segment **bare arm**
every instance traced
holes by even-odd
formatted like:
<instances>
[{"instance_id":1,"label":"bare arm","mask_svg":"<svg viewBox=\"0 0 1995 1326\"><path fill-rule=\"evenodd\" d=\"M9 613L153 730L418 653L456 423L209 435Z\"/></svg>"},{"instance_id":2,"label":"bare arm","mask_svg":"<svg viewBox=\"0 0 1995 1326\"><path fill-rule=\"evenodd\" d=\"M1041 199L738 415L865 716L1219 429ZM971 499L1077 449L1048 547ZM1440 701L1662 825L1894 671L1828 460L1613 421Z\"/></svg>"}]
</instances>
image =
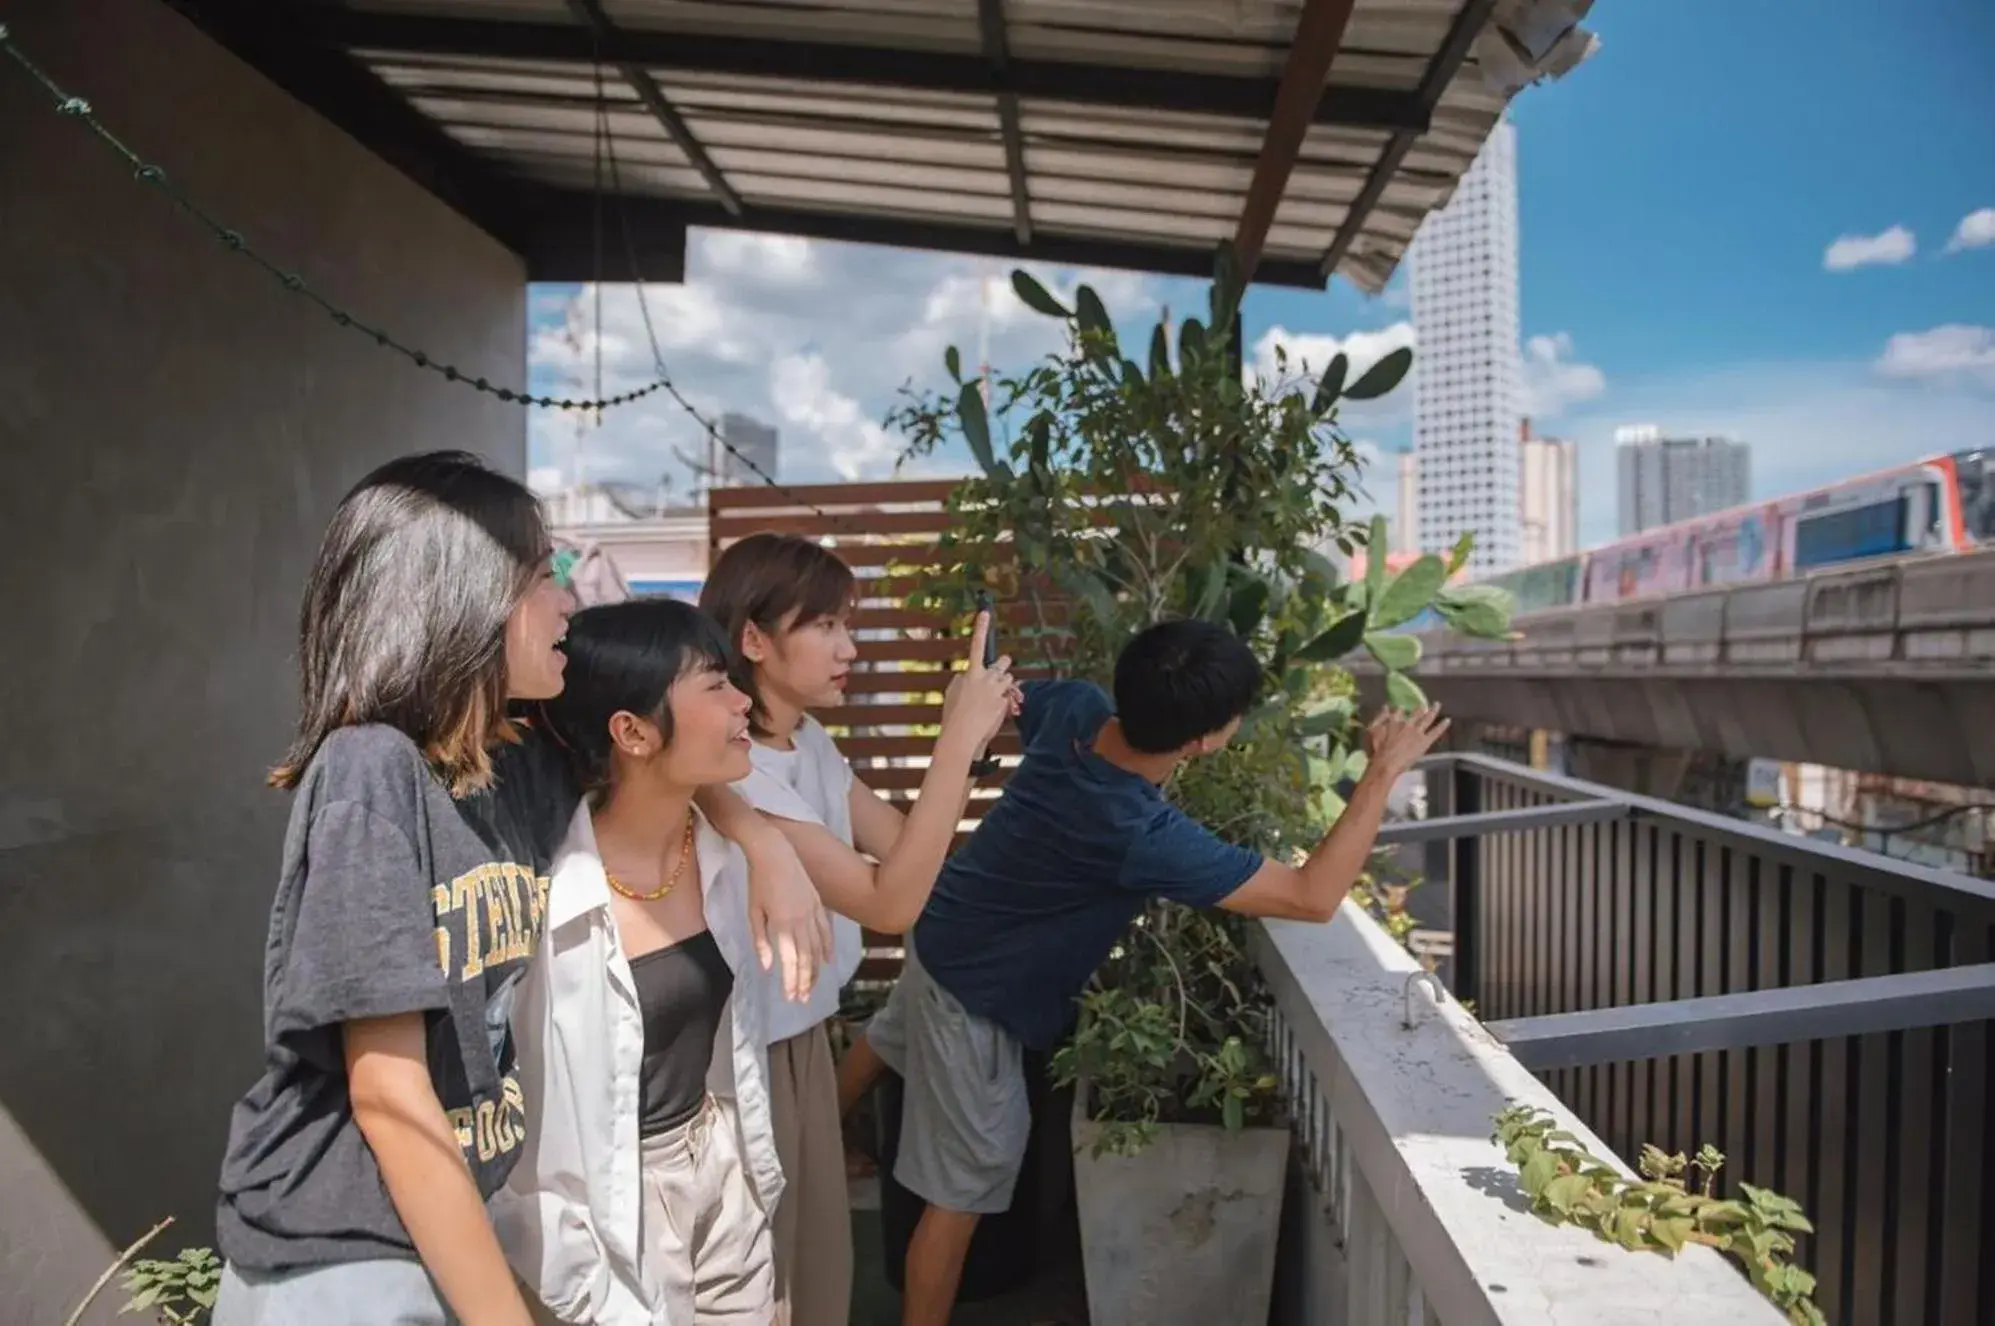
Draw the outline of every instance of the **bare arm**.
<instances>
[{"instance_id":1,"label":"bare arm","mask_svg":"<svg viewBox=\"0 0 1995 1326\"><path fill-rule=\"evenodd\" d=\"M942 726L913 809L904 816L855 778L848 794L856 851L819 824L780 819L773 820L788 838L829 907L872 929L903 934L921 913L947 855L974 782L971 767L977 755L1019 705L1021 696L1004 657L987 668L982 661L991 619L980 612L972 633L967 666L950 684L943 708Z\"/></svg>"},{"instance_id":2,"label":"bare arm","mask_svg":"<svg viewBox=\"0 0 1995 1326\"><path fill-rule=\"evenodd\" d=\"M908 816L855 776L848 797L855 847L876 860L884 860L893 850L905 827ZM965 803L969 795L970 785L966 783L964 791Z\"/></svg>"},{"instance_id":3,"label":"bare arm","mask_svg":"<svg viewBox=\"0 0 1995 1326\"><path fill-rule=\"evenodd\" d=\"M1252 916L1325 922L1334 916L1365 867L1373 850L1393 785L1445 732L1449 724L1439 718L1438 708L1432 707L1413 715L1385 714L1375 721L1367 736L1372 758L1335 825L1300 868L1268 859L1244 884L1220 904L1225 909Z\"/></svg>"},{"instance_id":4,"label":"bare arm","mask_svg":"<svg viewBox=\"0 0 1995 1326\"><path fill-rule=\"evenodd\" d=\"M780 960L786 997L795 1003L809 998L821 967L830 962L834 946L829 923L808 868L781 834L736 793L724 786L707 786L697 792L694 801L718 831L741 848L749 866L749 920L759 960L766 971Z\"/></svg>"},{"instance_id":5,"label":"bare arm","mask_svg":"<svg viewBox=\"0 0 1995 1326\"><path fill-rule=\"evenodd\" d=\"M429 1080L423 1015L406 1014L345 1023L344 1044L350 1096L356 1123L375 1156L388 1193L424 1264L452 1311L469 1326L532 1326L530 1317L451 1126Z\"/></svg>"},{"instance_id":6,"label":"bare arm","mask_svg":"<svg viewBox=\"0 0 1995 1326\"><path fill-rule=\"evenodd\" d=\"M785 834L828 907L870 928L892 934L904 933L921 913L951 845L971 783L970 766L986 737L966 725L949 725L939 738L913 809L903 817L855 780L851 796L855 841L868 852L879 851L877 866L820 824L781 819L771 821Z\"/></svg>"},{"instance_id":7,"label":"bare arm","mask_svg":"<svg viewBox=\"0 0 1995 1326\"><path fill-rule=\"evenodd\" d=\"M907 823L907 815L856 776L848 794L855 847L877 861L886 859L893 851ZM959 823L975 785L972 779L964 784L958 805L956 818Z\"/></svg>"}]
</instances>

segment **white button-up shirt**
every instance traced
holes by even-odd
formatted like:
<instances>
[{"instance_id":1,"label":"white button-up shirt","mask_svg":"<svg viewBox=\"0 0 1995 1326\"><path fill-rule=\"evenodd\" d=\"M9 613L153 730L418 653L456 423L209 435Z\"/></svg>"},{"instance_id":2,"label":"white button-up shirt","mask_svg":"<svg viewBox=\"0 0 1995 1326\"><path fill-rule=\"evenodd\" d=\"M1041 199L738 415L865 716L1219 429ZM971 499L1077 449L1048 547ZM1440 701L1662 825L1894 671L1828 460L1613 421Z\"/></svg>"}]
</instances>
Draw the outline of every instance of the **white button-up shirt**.
<instances>
[{"instance_id":1,"label":"white button-up shirt","mask_svg":"<svg viewBox=\"0 0 1995 1326\"><path fill-rule=\"evenodd\" d=\"M667 1320L647 1277L640 1233L642 1197L639 1110L644 1034L638 996L612 913L611 895L586 803L579 808L553 863L543 939L516 996L512 1016L527 1125L523 1151L506 1186L488 1204L499 1236L514 1270L562 1320L612 1326L692 1326ZM696 845L707 924L736 979L709 1074L709 1090L735 1100L744 1160L766 1211L774 1211L784 1183L775 1151L766 1084L764 987L747 921L747 871L741 853L702 818L697 819Z\"/></svg>"}]
</instances>

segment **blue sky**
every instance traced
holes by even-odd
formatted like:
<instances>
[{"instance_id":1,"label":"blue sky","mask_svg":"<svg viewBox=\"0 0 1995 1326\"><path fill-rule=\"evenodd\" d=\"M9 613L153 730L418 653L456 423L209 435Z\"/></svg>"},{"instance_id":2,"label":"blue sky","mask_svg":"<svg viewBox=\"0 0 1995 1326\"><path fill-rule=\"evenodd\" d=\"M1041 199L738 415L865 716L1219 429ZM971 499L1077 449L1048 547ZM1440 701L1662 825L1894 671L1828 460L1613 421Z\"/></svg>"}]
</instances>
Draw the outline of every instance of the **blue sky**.
<instances>
[{"instance_id":1,"label":"blue sky","mask_svg":"<svg viewBox=\"0 0 1995 1326\"><path fill-rule=\"evenodd\" d=\"M1934 451L1995 443L1995 245L1948 247L1963 219L1995 205L1995 94L1984 68L1995 43L1995 7L1984 0L1724 2L1720 0L1600 0L1587 20L1602 48L1563 80L1527 90L1517 98L1523 334L1537 352L1541 431L1578 440L1584 541L1612 536L1611 433L1618 424L1654 421L1670 431L1729 433L1753 444L1755 495L1770 496ZM754 243L701 238L688 286L654 290L654 317L692 321L669 331L668 360L713 401L776 417L786 439L785 469L802 478L830 468L883 473L895 448L876 426L905 372L935 373L940 345L972 326L981 263L825 244L793 249L775 265ZM1293 344L1366 332L1405 337L1403 297L1366 298L1339 281L1327 292L1256 290L1244 309L1250 345L1277 328ZM1159 304L1191 308L1203 295L1192 282L1111 278L1110 305L1147 324ZM1386 408L1349 424L1383 453L1410 445L1410 389ZM663 445L635 438L599 447L608 465L643 468ZM992 330L993 360L1031 354L1033 330L1008 324ZM536 433L536 465L563 465L560 442ZM783 292L780 274L810 268L810 298ZM538 294L536 324L561 316L561 291ZM736 307L743 304L787 325L747 327ZM1382 465L1369 478L1372 492L1389 507L1392 487ZM1995 210L1965 236L1995 239ZM610 316L607 342L635 323Z\"/></svg>"}]
</instances>

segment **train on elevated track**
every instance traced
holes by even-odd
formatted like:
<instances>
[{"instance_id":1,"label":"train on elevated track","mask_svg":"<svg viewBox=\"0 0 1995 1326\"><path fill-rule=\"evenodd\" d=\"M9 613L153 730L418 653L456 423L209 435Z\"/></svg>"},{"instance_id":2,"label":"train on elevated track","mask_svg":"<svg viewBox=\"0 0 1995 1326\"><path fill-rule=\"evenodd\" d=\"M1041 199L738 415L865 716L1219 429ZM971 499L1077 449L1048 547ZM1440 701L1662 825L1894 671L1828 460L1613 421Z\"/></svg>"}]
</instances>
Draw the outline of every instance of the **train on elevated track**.
<instances>
[{"instance_id":1,"label":"train on elevated track","mask_svg":"<svg viewBox=\"0 0 1995 1326\"><path fill-rule=\"evenodd\" d=\"M1699 589L1796 578L1840 565L1884 557L1918 554L1942 555L1995 546L1995 447L1932 457L1809 491L1656 528L1570 557L1514 570L1486 579L1513 594L1518 615L1555 608L1649 598Z\"/></svg>"}]
</instances>

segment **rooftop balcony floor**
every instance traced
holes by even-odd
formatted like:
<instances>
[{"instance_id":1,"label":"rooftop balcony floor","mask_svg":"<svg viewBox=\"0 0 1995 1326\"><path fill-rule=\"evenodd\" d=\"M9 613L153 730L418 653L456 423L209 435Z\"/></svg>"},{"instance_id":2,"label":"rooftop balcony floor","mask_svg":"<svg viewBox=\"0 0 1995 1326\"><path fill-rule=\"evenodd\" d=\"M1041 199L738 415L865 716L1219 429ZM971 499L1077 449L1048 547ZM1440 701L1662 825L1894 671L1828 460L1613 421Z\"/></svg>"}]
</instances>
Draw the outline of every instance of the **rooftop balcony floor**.
<instances>
[{"instance_id":1,"label":"rooftop balcony floor","mask_svg":"<svg viewBox=\"0 0 1995 1326\"><path fill-rule=\"evenodd\" d=\"M1089 1326L1082 1266L1076 1238L1044 1239L1055 1247L1046 1249L1030 1282L1014 1291L978 1302L960 1304L951 1318L952 1326ZM885 1279L877 1178L853 1182L853 1222L855 1280L851 1326L900 1326L900 1295Z\"/></svg>"}]
</instances>

